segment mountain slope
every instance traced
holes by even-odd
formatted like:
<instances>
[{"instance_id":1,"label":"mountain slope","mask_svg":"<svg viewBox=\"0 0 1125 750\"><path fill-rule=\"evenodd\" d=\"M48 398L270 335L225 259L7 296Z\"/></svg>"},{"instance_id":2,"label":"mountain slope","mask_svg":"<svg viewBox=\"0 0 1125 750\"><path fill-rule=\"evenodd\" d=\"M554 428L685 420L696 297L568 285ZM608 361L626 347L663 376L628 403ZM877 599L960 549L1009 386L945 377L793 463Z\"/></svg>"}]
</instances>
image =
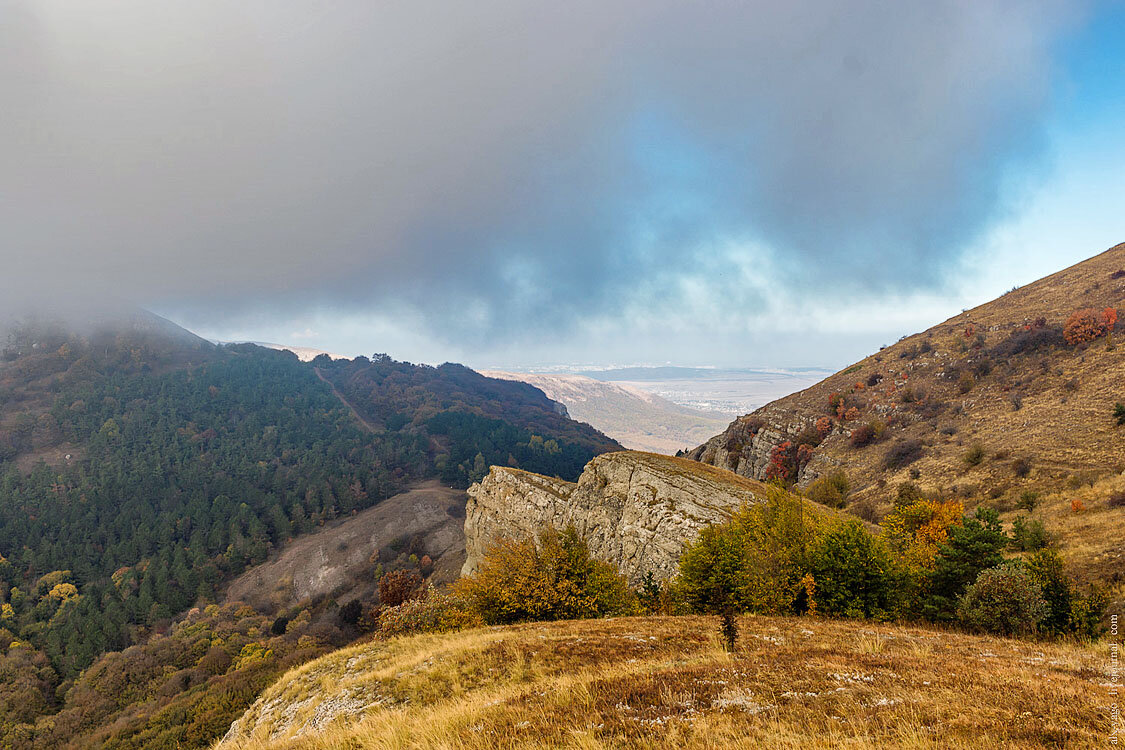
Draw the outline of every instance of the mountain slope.
<instances>
[{"instance_id":1,"label":"mountain slope","mask_svg":"<svg viewBox=\"0 0 1125 750\"><path fill-rule=\"evenodd\" d=\"M727 424L729 418L717 412L704 411L682 406L637 388L577 375L480 371L485 376L528 383L542 390L548 397L565 405L572 418L588 423L612 437L629 449L671 454L704 440Z\"/></svg>"},{"instance_id":2,"label":"mountain slope","mask_svg":"<svg viewBox=\"0 0 1125 750\"><path fill-rule=\"evenodd\" d=\"M215 346L162 319L141 313L84 326L34 319L14 325L3 339L0 392L0 747L59 746L62 735L81 745L118 711L131 719L115 728L121 745L153 746L151 719L181 746L199 746L221 729L223 712L241 711L253 691L218 700L229 683L196 664L207 652L193 627L173 628L192 605L213 603L223 585L301 535L380 503L421 479L441 477L446 487L485 474L491 461L575 478L589 458L617 443L561 415L558 406L530 386L486 379L461 367L425 368L386 359L379 363L388 383L363 391L354 380L351 395L376 394L395 410L393 424L382 418L366 431L312 364L300 362L296 355L249 345ZM361 601L342 622L337 614L347 603L318 593L309 604L288 602L287 617L306 611L301 630L241 632L242 642L223 636L226 660L263 674L295 663L263 656L273 635L285 660L355 638ZM405 539L390 539L391 556L361 559L360 575L371 576L378 563L427 569L427 529L417 528ZM89 693L68 693L86 669L121 699L92 712ZM154 713L189 689L219 707L190 716ZM146 665L162 665L150 673L104 653L133 646ZM220 630L259 612L232 610L203 618ZM363 360L338 365L340 371L368 372ZM173 630L182 634L162 645L152 639ZM193 725L190 743L178 728ZM181 674L171 682L163 667Z\"/></svg>"},{"instance_id":3,"label":"mountain slope","mask_svg":"<svg viewBox=\"0 0 1125 750\"><path fill-rule=\"evenodd\" d=\"M925 493L959 497L969 505L991 504L1008 511L1034 493L1061 505L1067 492L1099 481L1107 494L1115 485L1111 478L1125 470L1125 430L1113 417L1114 403L1125 401L1125 348L1102 333L1087 342L1068 341L1063 328L1074 312L1088 308L1097 312L1125 307L1125 245L1119 245L1095 257L956 316L920 334L909 336L803 391L778 400L734 421L727 430L692 451L690 457L760 479L775 476L806 486L817 477L842 469L853 488L852 505L870 510L888 504L903 482L914 481ZM1083 559L1090 562L1121 542L1111 534L1125 530L1125 510L1107 508L1107 496L1093 497L1087 510L1101 514L1097 524L1107 531ZM1119 340L1125 327L1118 321L1114 333ZM796 455L801 442L813 450ZM1044 501L1041 513L1054 513Z\"/></svg>"},{"instance_id":4,"label":"mountain slope","mask_svg":"<svg viewBox=\"0 0 1125 750\"><path fill-rule=\"evenodd\" d=\"M28 315L0 324L0 462L16 460L25 471L41 459L55 465L71 462L82 447L68 444L51 410L60 392L102 378L111 373L128 374L167 372L174 369L198 365L215 358L217 347L167 320L141 309L115 312L78 315Z\"/></svg>"},{"instance_id":5,"label":"mountain slope","mask_svg":"<svg viewBox=\"0 0 1125 750\"><path fill-rule=\"evenodd\" d=\"M684 616L540 623L371 642L336 652L293 670L271 686L232 728L216 750L320 749L350 747L441 748L790 748L815 746L860 748L1099 747L1105 744L1108 664L1098 647L1007 640L919 628L812 618L746 617L739 626L744 634L734 655L721 650L716 619Z\"/></svg>"},{"instance_id":6,"label":"mountain slope","mask_svg":"<svg viewBox=\"0 0 1125 750\"><path fill-rule=\"evenodd\" d=\"M388 434L414 434L428 438L440 478L463 487L483 477L491 465L506 465L568 479L576 478L584 466L594 455L620 449L620 445L591 426L568 418L565 407L548 398L542 391L526 383L489 378L459 364L448 363L435 367L396 361L382 354L373 359L333 360L324 355L313 360L312 366L369 425Z\"/></svg>"}]
</instances>

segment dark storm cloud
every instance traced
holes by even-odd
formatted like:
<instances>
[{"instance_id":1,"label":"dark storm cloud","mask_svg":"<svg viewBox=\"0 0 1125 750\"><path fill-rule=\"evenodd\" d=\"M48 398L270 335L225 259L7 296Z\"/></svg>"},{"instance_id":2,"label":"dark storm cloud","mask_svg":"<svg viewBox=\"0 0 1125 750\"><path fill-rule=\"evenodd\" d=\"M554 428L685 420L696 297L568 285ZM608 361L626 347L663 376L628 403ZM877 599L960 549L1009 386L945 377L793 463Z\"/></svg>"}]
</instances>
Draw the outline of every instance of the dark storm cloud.
<instances>
[{"instance_id":1,"label":"dark storm cloud","mask_svg":"<svg viewBox=\"0 0 1125 750\"><path fill-rule=\"evenodd\" d=\"M1051 45L1072 18L1066 4L981 0L977 2L570 2L214 2L0 0L0 161L1 293L9 302L72 295L178 305L223 315L253 307L417 308L448 332L555 329L591 313L606 314L651 289L654 304L674 303L678 278L714 264L716 249L744 239L768 248L787 272L865 284L928 284L1001 207L999 188L1008 170L1035 155L1050 82Z\"/></svg>"}]
</instances>

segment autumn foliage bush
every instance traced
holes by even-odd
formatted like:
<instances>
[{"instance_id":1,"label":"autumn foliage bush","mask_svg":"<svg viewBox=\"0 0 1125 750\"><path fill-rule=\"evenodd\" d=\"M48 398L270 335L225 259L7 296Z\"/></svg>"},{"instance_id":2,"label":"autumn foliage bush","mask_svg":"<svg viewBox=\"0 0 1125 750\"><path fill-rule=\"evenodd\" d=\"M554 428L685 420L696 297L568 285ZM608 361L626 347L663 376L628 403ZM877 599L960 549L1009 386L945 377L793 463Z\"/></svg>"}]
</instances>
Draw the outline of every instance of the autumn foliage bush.
<instances>
[{"instance_id":1,"label":"autumn foliage bush","mask_svg":"<svg viewBox=\"0 0 1125 750\"><path fill-rule=\"evenodd\" d=\"M1117 318L1117 310L1113 308L1107 308L1101 312L1091 307L1076 311L1069 317L1064 326L1064 340L1071 345L1076 345L1095 340L1115 329Z\"/></svg>"},{"instance_id":2,"label":"autumn foliage bush","mask_svg":"<svg viewBox=\"0 0 1125 750\"><path fill-rule=\"evenodd\" d=\"M387 607L395 607L412 598L418 594L421 588L422 580L420 574L414 570L395 570L383 575L378 582L380 604Z\"/></svg>"},{"instance_id":3,"label":"autumn foliage bush","mask_svg":"<svg viewBox=\"0 0 1125 750\"><path fill-rule=\"evenodd\" d=\"M886 537L905 562L921 571L932 570L939 547L948 540L950 529L963 523L964 507L959 501L938 501L926 499L919 494L913 502L896 503L895 509L884 518L881 524Z\"/></svg>"},{"instance_id":4,"label":"autumn foliage bush","mask_svg":"<svg viewBox=\"0 0 1125 750\"><path fill-rule=\"evenodd\" d=\"M880 422L870 422L858 426L852 430L850 438L850 444L854 447L863 447L878 441L883 438L886 432L886 425Z\"/></svg>"},{"instance_id":5,"label":"autumn foliage bush","mask_svg":"<svg viewBox=\"0 0 1125 750\"><path fill-rule=\"evenodd\" d=\"M815 502L835 508L843 507L847 503L847 499L850 492L850 484L846 475L843 471L836 471L816 479L806 490L806 496Z\"/></svg>"},{"instance_id":6,"label":"autumn foliage bush","mask_svg":"<svg viewBox=\"0 0 1125 750\"><path fill-rule=\"evenodd\" d=\"M766 479L770 481L776 481L786 485L791 484L797 480L801 471L812 459L813 447L807 443L789 441L787 440L775 446L771 451L770 461L766 470Z\"/></svg>"},{"instance_id":7,"label":"autumn foliage bush","mask_svg":"<svg viewBox=\"0 0 1125 750\"><path fill-rule=\"evenodd\" d=\"M816 423L816 431L821 439L825 438L831 431L833 427L833 421L828 417L820 417Z\"/></svg>"},{"instance_id":8,"label":"autumn foliage bush","mask_svg":"<svg viewBox=\"0 0 1125 750\"><path fill-rule=\"evenodd\" d=\"M423 633L446 632L480 626L484 624L483 618L461 597L447 593L438 593L426 588L420 595L396 606L383 608L379 613L379 635L385 638Z\"/></svg>"},{"instance_id":9,"label":"autumn foliage bush","mask_svg":"<svg viewBox=\"0 0 1125 750\"><path fill-rule=\"evenodd\" d=\"M463 577L454 585L454 593L468 610L490 625L532 621L591 618L614 615L636 614L639 610L636 597L614 566L591 557L588 547L572 526L562 531L548 527L535 538L500 541L487 552L478 571L472 575Z\"/></svg>"}]
</instances>

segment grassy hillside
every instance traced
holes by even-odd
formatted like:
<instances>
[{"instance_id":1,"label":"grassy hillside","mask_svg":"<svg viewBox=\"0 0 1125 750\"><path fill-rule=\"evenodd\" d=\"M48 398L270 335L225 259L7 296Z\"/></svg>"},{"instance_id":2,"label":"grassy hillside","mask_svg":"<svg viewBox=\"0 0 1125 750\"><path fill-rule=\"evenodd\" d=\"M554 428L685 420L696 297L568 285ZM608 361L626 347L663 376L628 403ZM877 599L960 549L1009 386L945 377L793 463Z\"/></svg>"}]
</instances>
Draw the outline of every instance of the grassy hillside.
<instances>
[{"instance_id":1,"label":"grassy hillside","mask_svg":"<svg viewBox=\"0 0 1125 750\"><path fill-rule=\"evenodd\" d=\"M692 457L762 479L771 473L777 446L806 442L811 452L802 460L781 456L801 486L841 469L851 485L850 508L872 519L886 511L904 483L911 482L927 495L961 499L969 507L988 504L1003 511L1008 522L1021 512L1044 521L1049 531L1061 536L1063 550L1076 573L1107 577L1110 560L1117 560L1125 525L1125 507L1110 507L1110 498L1125 485L1125 429L1114 416L1115 403L1125 402L1125 320L1118 321L1111 337L1100 331L1088 341L1069 341L1064 328L1074 312L1090 308L1098 313L1125 308L1125 245L1119 245L1095 257L1026 286L884 348L810 388L774 402L732 423L725 432L693 451Z\"/></svg>"},{"instance_id":2,"label":"grassy hillside","mask_svg":"<svg viewBox=\"0 0 1125 750\"><path fill-rule=\"evenodd\" d=\"M218 750L356 748L743 748L847 747L852 748L1104 746L1107 729L1108 651L1102 648L985 638L934 630L801 618L744 617L742 641L734 655L721 650L715 620L697 617L665 617L543 623L374 642L341 650L293 670L275 683L232 729Z\"/></svg>"},{"instance_id":3,"label":"grassy hillside","mask_svg":"<svg viewBox=\"0 0 1125 750\"><path fill-rule=\"evenodd\" d=\"M483 371L486 376L526 382L542 390L548 397L565 405L573 418L590 424L618 441L626 448L672 454L688 446L697 444L724 427L730 419L717 412L704 411L682 406L637 388L576 375Z\"/></svg>"}]
</instances>

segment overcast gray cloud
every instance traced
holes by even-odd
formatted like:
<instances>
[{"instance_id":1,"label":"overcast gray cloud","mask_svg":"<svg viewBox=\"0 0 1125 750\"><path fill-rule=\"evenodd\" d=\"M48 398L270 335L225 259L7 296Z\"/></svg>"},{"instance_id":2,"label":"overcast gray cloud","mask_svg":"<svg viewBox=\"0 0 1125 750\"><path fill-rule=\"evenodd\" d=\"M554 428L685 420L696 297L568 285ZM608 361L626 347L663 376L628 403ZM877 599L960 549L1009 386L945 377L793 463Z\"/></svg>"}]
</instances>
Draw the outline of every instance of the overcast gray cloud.
<instances>
[{"instance_id":1,"label":"overcast gray cloud","mask_svg":"<svg viewBox=\"0 0 1125 750\"><path fill-rule=\"evenodd\" d=\"M744 243L766 253L789 284L803 273L859 285L929 285L1003 206L1000 188L1012 168L1036 156L1051 86L1053 44L1073 20L1073 4L1000 0L925 2L569 2L357 2L89 0L0 0L0 228L1 293L8 301L76 294L192 309L198 320L264 308L416 309L448 336L565 329L589 315L609 316L626 304L675 304L689 280L698 298L721 257ZM727 306L752 306L758 291L726 281L714 286Z\"/></svg>"}]
</instances>

